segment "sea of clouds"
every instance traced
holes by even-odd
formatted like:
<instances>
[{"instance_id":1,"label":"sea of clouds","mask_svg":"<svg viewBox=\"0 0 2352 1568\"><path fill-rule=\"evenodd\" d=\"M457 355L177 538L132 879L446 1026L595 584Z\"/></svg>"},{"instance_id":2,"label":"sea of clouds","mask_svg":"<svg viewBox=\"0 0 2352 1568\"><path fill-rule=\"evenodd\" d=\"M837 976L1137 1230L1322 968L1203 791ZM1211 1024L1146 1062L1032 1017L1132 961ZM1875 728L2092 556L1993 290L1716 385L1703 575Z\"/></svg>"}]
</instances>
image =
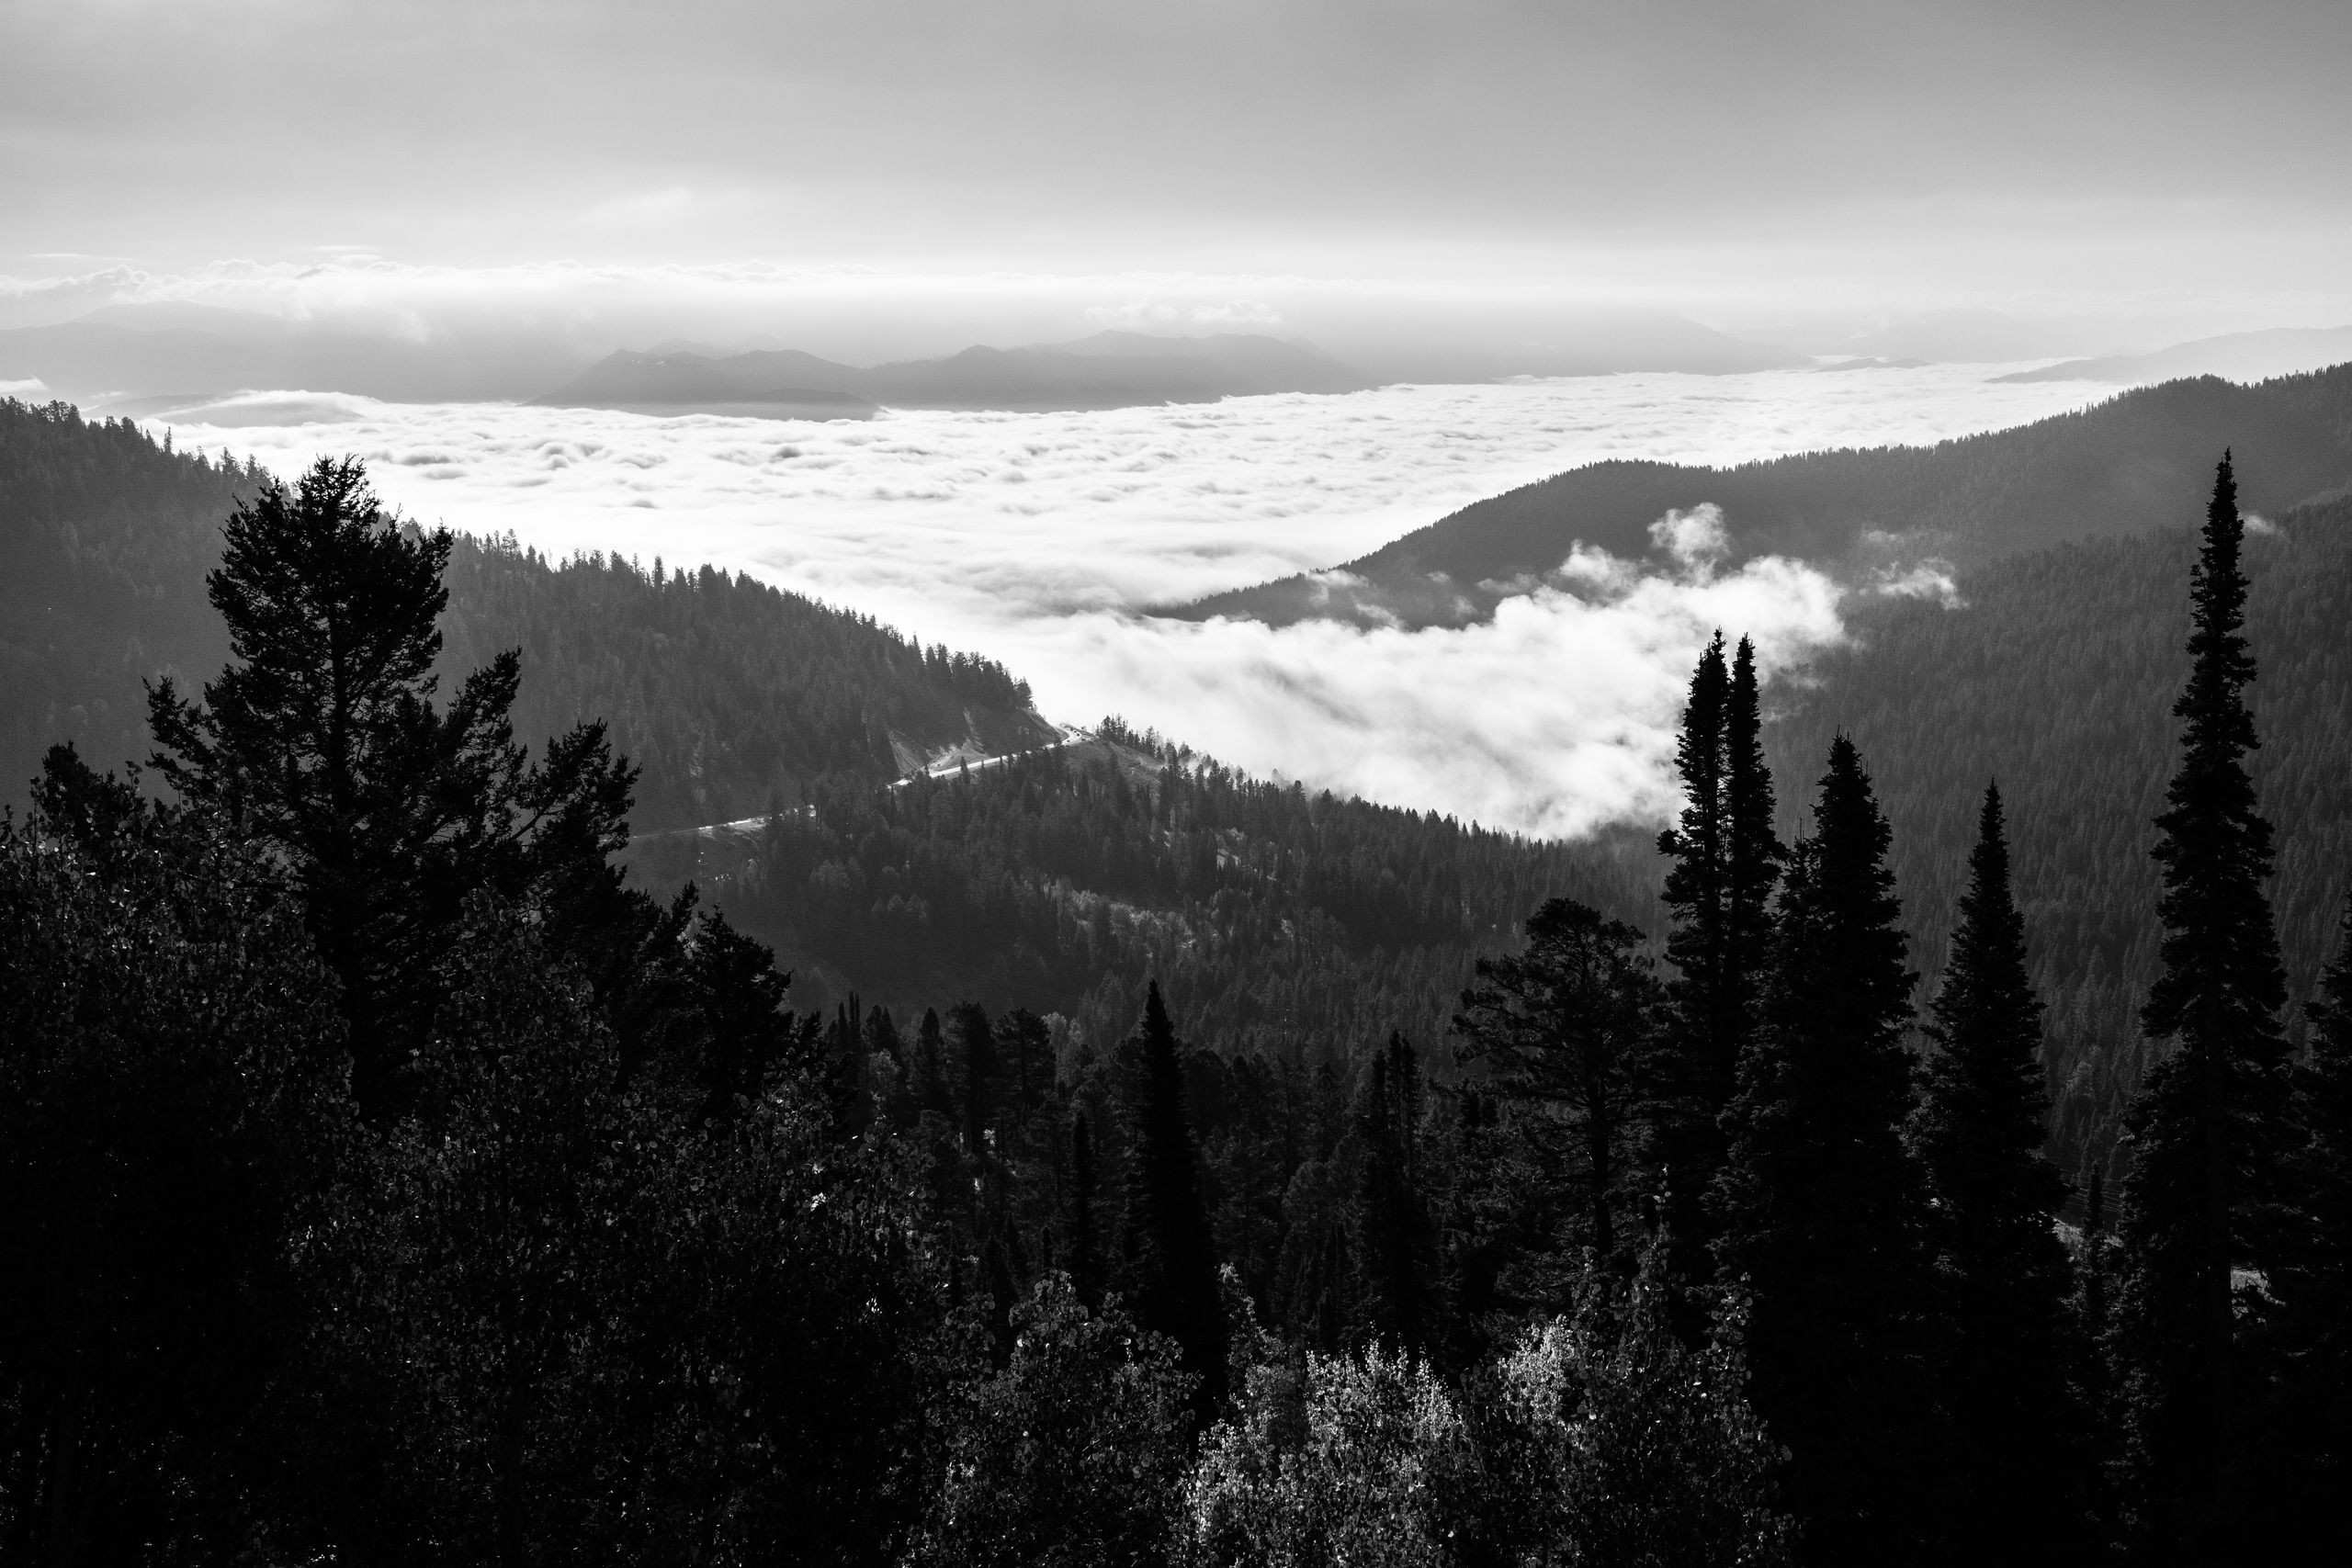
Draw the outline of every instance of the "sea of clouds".
<instances>
[{"instance_id":1,"label":"sea of clouds","mask_svg":"<svg viewBox=\"0 0 2352 1568\"><path fill-rule=\"evenodd\" d=\"M1719 570L1715 520L1704 512L1660 523L1665 563L1638 567L1581 550L1566 565L1573 592L1545 589L1507 601L1487 625L1414 632L1172 620L1151 612L1207 593L1347 560L1481 497L1589 461L1621 457L1722 465L1819 447L1918 443L2031 421L2104 395L2079 383L1993 384L1996 367L1710 376L1641 375L1230 400L1212 405L1070 413L890 412L870 422L820 423L488 405L396 405L331 394L252 392L169 416L177 442L249 453L285 476L321 454L361 456L385 498L418 520L517 540L558 556L595 549L677 568L713 561L878 617L926 640L990 654L1030 681L1048 717L1084 724L1114 712L1251 771L1525 831L1572 835L1613 820L1655 819L1670 808L1672 732L1689 668L1713 628L1754 637L1767 671L1791 670L1840 637L1847 588L1802 562L1770 558Z\"/></svg>"}]
</instances>

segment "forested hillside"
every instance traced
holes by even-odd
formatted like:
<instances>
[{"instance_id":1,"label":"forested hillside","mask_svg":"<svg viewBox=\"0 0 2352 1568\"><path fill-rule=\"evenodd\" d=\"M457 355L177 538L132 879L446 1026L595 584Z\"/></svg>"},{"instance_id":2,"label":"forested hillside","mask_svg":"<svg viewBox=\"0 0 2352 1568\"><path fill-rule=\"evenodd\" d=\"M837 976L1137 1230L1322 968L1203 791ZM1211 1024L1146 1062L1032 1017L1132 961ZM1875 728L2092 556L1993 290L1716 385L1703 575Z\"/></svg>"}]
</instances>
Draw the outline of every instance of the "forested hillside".
<instances>
[{"instance_id":1,"label":"forested hillside","mask_svg":"<svg viewBox=\"0 0 2352 1568\"><path fill-rule=\"evenodd\" d=\"M1095 1042L1115 1038L1133 1020L1147 977L1161 979L1186 1037L1219 1054L1338 1066L1342 1075L1399 1029L1425 1048L1442 1039L1476 957L1508 946L1524 912L1548 897L1569 894L1655 927L1657 862L1645 833L1627 830L1577 845L1529 840L1435 817L1254 780L1111 721L1097 740L888 791L832 786L754 831L672 835L632 846L635 868L662 886L694 876L739 924L776 946L808 996L823 1001L851 990L900 1010L951 999L1063 1012Z\"/></svg>"},{"instance_id":2,"label":"forested hillside","mask_svg":"<svg viewBox=\"0 0 2352 1568\"><path fill-rule=\"evenodd\" d=\"M1817 664L1818 684L1791 684L1766 734L1786 805L1817 772L1833 733L1850 735L1866 758L1894 829L1893 861L1921 968L1939 973L1984 784L1997 778L2007 806L2016 878L2037 981L2046 998L2057 1147L2071 1169L2086 1150L2105 1157L2151 1057L2136 1013L2155 975L2157 873L2148 855L2179 725L2169 711L2179 688L2193 536L2172 531L2071 544L1988 565L1960 579L1965 605L1950 611L1915 602L1879 606L1857 629L1856 642ZM2253 775L2279 839L2274 899L2292 997L2307 997L2334 941L2335 913L2352 881L2352 497L2339 496L2277 513L2274 529L2248 539L2248 636L2261 671L2249 697L2264 744L2252 759Z\"/></svg>"},{"instance_id":3,"label":"forested hillside","mask_svg":"<svg viewBox=\"0 0 2352 1568\"><path fill-rule=\"evenodd\" d=\"M1305 575L1207 598L1180 612L1190 616L1233 615L1283 624L1320 616L1426 626L1484 618L1509 584L1555 572L1577 541L1634 559L1651 550L1647 526L1668 511L1712 503L1722 507L1735 559L1775 552L1856 570L1936 556L1963 568L2064 542L2189 526L2204 466L2225 446L2236 450L2249 509L2262 516L2352 480L2352 365L2245 387L2210 377L2132 390L2079 412L1932 446L1808 453L1720 469L1621 460L1589 465L1473 504L1328 574Z\"/></svg>"},{"instance_id":4,"label":"forested hillside","mask_svg":"<svg viewBox=\"0 0 2352 1568\"><path fill-rule=\"evenodd\" d=\"M1052 733L1029 712L1026 688L994 663L922 645L873 621L710 569L657 576L614 558L555 562L494 541L459 540L447 580L452 595L440 667L446 681L507 648L524 649L524 678L514 716L519 736L533 745L588 716L605 716L618 748L644 767L635 824L643 830L750 816L832 773L876 784L905 773L913 758L976 737L991 750L1035 743ZM219 561L220 524L266 478L258 468L169 450L125 422L86 422L68 405L34 406L0 400L0 547L11 564L0 589L0 799L19 800L45 747L62 739L108 765L149 754L141 681L164 673L199 683L228 657L224 633L204 599L204 574Z\"/></svg>"}]
</instances>

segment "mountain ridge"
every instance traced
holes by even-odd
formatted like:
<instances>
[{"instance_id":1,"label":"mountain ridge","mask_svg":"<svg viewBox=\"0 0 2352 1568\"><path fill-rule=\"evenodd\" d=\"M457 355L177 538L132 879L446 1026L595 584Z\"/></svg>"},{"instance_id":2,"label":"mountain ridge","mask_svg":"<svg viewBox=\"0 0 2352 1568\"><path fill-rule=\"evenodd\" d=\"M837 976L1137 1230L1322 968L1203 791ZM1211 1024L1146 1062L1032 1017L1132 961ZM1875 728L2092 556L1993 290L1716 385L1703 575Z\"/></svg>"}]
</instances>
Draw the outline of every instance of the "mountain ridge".
<instances>
[{"instance_id":1,"label":"mountain ridge","mask_svg":"<svg viewBox=\"0 0 2352 1568\"><path fill-rule=\"evenodd\" d=\"M813 417L861 417L876 408L1052 412L1216 401L1226 396L1349 392L1371 388L1374 382L1305 341L1241 334L1175 339L1107 331L1070 344L1004 349L978 344L942 357L855 367L797 350L757 349L718 357L686 349L664 353L616 351L559 389L532 400L534 405L555 407L705 409L722 403L763 403L807 408L840 407L843 412ZM775 417L812 417L779 411Z\"/></svg>"},{"instance_id":2,"label":"mountain ridge","mask_svg":"<svg viewBox=\"0 0 2352 1568\"><path fill-rule=\"evenodd\" d=\"M1774 553L1798 557L1856 580L1929 560L1962 569L2071 539L2189 525L2197 519L2203 474L2226 446L2237 449L2250 510L2274 512L2352 480L2352 364L2247 387L2209 377L2132 389L2076 412L1925 446L1815 451L1722 468L1616 459L1581 466L1461 509L1342 565L1214 595L1161 612L1182 619L1250 618L1279 626L1313 619L1411 627L1470 624L1487 619L1499 601L1546 581L1578 542L1634 560L1653 554L1649 525L1666 513L1712 504L1722 508L1732 562Z\"/></svg>"},{"instance_id":3,"label":"mountain ridge","mask_svg":"<svg viewBox=\"0 0 2352 1568\"><path fill-rule=\"evenodd\" d=\"M2224 334L2178 344L2148 353L2111 355L2071 359L2057 364L1993 378L1996 382L2020 383L2086 379L2140 385L2183 377L2217 375L2232 380L2251 381L2311 371L2352 358L2352 325L2327 329L2293 328Z\"/></svg>"}]
</instances>

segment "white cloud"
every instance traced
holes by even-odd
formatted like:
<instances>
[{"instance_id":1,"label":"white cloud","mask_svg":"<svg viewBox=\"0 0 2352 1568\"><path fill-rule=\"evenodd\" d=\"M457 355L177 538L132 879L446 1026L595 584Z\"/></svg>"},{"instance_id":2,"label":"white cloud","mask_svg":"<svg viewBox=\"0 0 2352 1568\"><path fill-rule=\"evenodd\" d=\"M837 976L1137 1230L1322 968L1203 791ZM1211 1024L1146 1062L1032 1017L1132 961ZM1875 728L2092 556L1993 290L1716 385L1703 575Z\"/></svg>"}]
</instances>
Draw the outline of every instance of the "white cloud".
<instances>
[{"instance_id":1,"label":"white cloud","mask_svg":"<svg viewBox=\"0 0 2352 1568\"><path fill-rule=\"evenodd\" d=\"M1058 693L1183 738L1207 738L1222 761L1394 805L1439 811L1531 832L1571 837L1613 820L1658 818L1671 807L1674 725L1690 665L1717 626L1754 637L1766 671L1783 669L1840 637L1838 585L1799 563L1766 558L1725 577L1630 572L1604 595L1589 599L1548 589L1504 601L1487 625L1409 631L1309 622L1282 628L1221 620L1197 624L1093 613L1037 625L1033 646L1058 671Z\"/></svg>"},{"instance_id":2,"label":"white cloud","mask_svg":"<svg viewBox=\"0 0 2352 1568\"><path fill-rule=\"evenodd\" d=\"M1714 565L1730 548L1724 516L1719 505L1706 502L1688 511L1670 510L1649 525L1648 536L1655 548L1664 551L1670 558L1702 578L1711 574Z\"/></svg>"},{"instance_id":3,"label":"white cloud","mask_svg":"<svg viewBox=\"0 0 2352 1568\"><path fill-rule=\"evenodd\" d=\"M1487 494L1605 457L1726 465L1807 447L1925 442L2060 412L2082 392L2046 382L1988 386L1978 372L1928 369L1873 375L1631 376L1490 386L1389 388L1347 397L1273 397L1085 414L895 412L865 423L678 418L498 405L393 405L342 396L252 393L175 417L182 444L229 445L288 473L319 454L359 454L386 496L423 520L517 537L556 554L594 548L677 565L711 560L875 615L926 639L989 652L1031 681L1050 717L1086 723L1114 710L1250 769L1517 828L1559 832L1662 808L1671 721L1691 658L1713 626L1756 635L1770 664L1784 668L1837 635L1837 589L1801 565L1763 559L1725 574L1716 563L1724 518L1705 507L1660 520L1657 536L1676 563L1662 573L1580 549L1557 584L1532 584L1487 626L1433 632L1166 621L1150 609L1351 558Z\"/></svg>"},{"instance_id":4,"label":"white cloud","mask_svg":"<svg viewBox=\"0 0 2352 1568\"><path fill-rule=\"evenodd\" d=\"M1931 600L1947 609L1960 607L1962 603L1951 562L1932 557L1906 567L1887 566L1877 569L1871 579L1871 589L1880 594Z\"/></svg>"}]
</instances>

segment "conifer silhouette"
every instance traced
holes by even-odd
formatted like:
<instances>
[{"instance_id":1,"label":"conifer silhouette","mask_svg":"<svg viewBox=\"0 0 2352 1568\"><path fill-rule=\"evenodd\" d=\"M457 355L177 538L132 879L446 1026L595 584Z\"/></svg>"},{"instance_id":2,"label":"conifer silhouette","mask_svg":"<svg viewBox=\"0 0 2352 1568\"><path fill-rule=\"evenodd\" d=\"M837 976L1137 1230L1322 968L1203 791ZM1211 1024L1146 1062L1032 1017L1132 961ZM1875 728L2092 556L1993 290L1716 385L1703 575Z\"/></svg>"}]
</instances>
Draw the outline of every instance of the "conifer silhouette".
<instances>
[{"instance_id":1,"label":"conifer silhouette","mask_svg":"<svg viewBox=\"0 0 2352 1568\"><path fill-rule=\"evenodd\" d=\"M2256 670L2243 627L2248 585L2240 563L2245 533L2228 455L2219 465L2192 583L2191 673L2173 712L2182 721L2181 750L2153 854L2163 874L2161 971L2141 1015L2144 1034L2175 1048L2151 1070L2128 1121L2133 1145L2120 1228L2128 1262L2120 1313L2132 1355L2132 1416L2150 1540L2202 1551L2226 1528L2224 1431L2233 1411L2239 1344L2233 1315L2233 1268L2267 1270L2278 1264L2278 1210L2291 1141L2287 1044L2278 1024L2287 989L2265 884L2272 869L2272 827L2260 813L2245 757L2260 744L2244 694Z\"/></svg>"},{"instance_id":2,"label":"conifer silhouette","mask_svg":"<svg viewBox=\"0 0 2352 1568\"><path fill-rule=\"evenodd\" d=\"M1676 756L1684 801L1676 827L1660 833L1657 849L1672 862L1660 896L1673 914L1665 959L1679 974L1669 985L1657 1160L1665 1167L1668 1226L1679 1245L1674 1269L1685 1277L1699 1273L1706 1237L1702 1200L1721 1160L1720 1114L1735 1085L1737 1045L1745 1031L1745 1000L1729 970L1728 891L1731 840L1727 795L1725 723L1731 683L1720 631L1700 656L1690 683Z\"/></svg>"},{"instance_id":3,"label":"conifer silhouette","mask_svg":"<svg viewBox=\"0 0 2352 1568\"><path fill-rule=\"evenodd\" d=\"M1091 1125L1082 1108L1071 1119L1069 1138L1071 1179L1066 1208L1065 1224L1070 1280L1080 1301L1091 1309L1099 1309L1102 1300L1102 1265L1095 1217L1097 1177Z\"/></svg>"},{"instance_id":4,"label":"conifer silhouette","mask_svg":"<svg viewBox=\"0 0 2352 1568\"><path fill-rule=\"evenodd\" d=\"M1734 654L1724 718L1724 789L1725 833L1724 982L1733 1036L1727 1043L1729 1055L1718 1063L1720 1102L1727 1102L1735 1090L1739 1053L1757 1027L1766 976L1774 945L1771 902L1787 852L1773 829L1776 806L1772 777L1762 757L1760 696L1752 642L1743 636Z\"/></svg>"},{"instance_id":5,"label":"conifer silhouette","mask_svg":"<svg viewBox=\"0 0 2352 1568\"><path fill-rule=\"evenodd\" d=\"M2337 932L2337 947L2306 1010L2312 1026L2306 1056L2295 1073L2295 1115L2303 1142L2293 1168L2295 1209L2283 1264L2272 1285L2281 1306L2277 1345L2289 1372L2266 1414L2268 1429L2258 1461L2267 1472L2266 1545L2281 1560L2290 1560L2340 1529L2338 1502L2352 1483L2352 896L2347 896Z\"/></svg>"},{"instance_id":6,"label":"conifer silhouette","mask_svg":"<svg viewBox=\"0 0 2352 1568\"><path fill-rule=\"evenodd\" d=\"M1431 1284L1435 1270L1434 1233L1428 1209L1419 1146L1423 1092L1417 1052L1400 1033L1393 1033L1385 1048L1375 1054L1355 1122L1363 1156L1356 1196L1356 1251L1360 1276L1359 1316L1376 1340L1394 1350L1426 1351L1434 1305Z\"/></svg>"},{"instance_id":7,"label":"conifer silhouette","mask_svg":"<svg viewBox=\"0 0 2352 1568\"><path fill-rule=\"evenodd\" d=\"M2024 923L2012 897L2004 818L1998 786L1988 784L1943 984L1931 1008L1936 1051L1923 1065L1921 1100L1909 1128L1932 1206L1929 1239L1942 1317L1951 1336L1945 1390L1953 1419L1961 1536L1970 1554L1996 1555L2005 1544L2026 1539L2057 1544L2076 1534L2087 1504L2081 1466L2084 1438L2070 1379L2072 1263L2052 1225L2066 1187L2043 1153L2049 1099L2041 1063L2042 1006L2027 974Z\"/></svg>"},{"instance_id":8,"label":"conifer silhouette","mask_svg":"<svg viewBox=\"0 0 2352 1568\"><path fill-rule=\"evenodd\" d=\"M1923 1416L1931 1400L1923 1363L1922 1209L1917 1168L1901 1138L1913 1077L1905 1043L1917 976L1906 967L1899 906L1885 859L1892 837L1851 741L1834 740L1815 811L1815 834L1791 852L1761 1029L1742 1055L1738 1095L1726 1115L1730 1153L1716 1191L1722 1234L1715 1247L1720 1270L1731 1281L1745 1280L1755 1302L1749 1343L1758 1407L1793 1455L1787 1479L1814 1562L1869 1563L1910 1560L1926 1547L1937 1461Z\"/></svg>"},{"instance_id":9,"label":"conifer silhouette","mask_svg":"<svg viewBox=\"0 0 2352 1568\"><path fill-rule=\"evenodd\" d=\"M625 845L634 769L612 756L599 722L551 741L540 764L529 766L508 721L520 679L520 652L505 650L466 679L445 708L434 704L451 536L409 528L380 507L357 460L320 458L291 490L271 482L227 520L221 565L206 579L210 601L228 625L233 662L191 704L167 676L148 694L156 771L186 799L219 807L237 829L275 847L292 865L322 959L336 977L351 1031L355 1092L364 1108L381 1112L396 1099L398 1069L435 1004L430 972L444 955L469 893L489 887L512 897L537 885L579 903L617 897L620 877L605 858Z\"/></svg>"},{"instance_id":10,"label":"conifer silhouette","mask_svg":"<svg viewBox=\"0 0 2352 1568\"><path fill-rule=\"evenodd\" d=\"M1149 982L1139 1037L1144 1072L1130 1132L1125 1224L1122 1242L1129 1305L1139 1324L1173 1338L1182 1350L1183 1367L1200 1380L1194 1406L1205 1420L1223 1402L1226 1380L1226 1335L1216 1260L1200 1190L1197 1151L1188 1112L1181 1053L1157 980Z\"/></svg>"}]
</instances>

